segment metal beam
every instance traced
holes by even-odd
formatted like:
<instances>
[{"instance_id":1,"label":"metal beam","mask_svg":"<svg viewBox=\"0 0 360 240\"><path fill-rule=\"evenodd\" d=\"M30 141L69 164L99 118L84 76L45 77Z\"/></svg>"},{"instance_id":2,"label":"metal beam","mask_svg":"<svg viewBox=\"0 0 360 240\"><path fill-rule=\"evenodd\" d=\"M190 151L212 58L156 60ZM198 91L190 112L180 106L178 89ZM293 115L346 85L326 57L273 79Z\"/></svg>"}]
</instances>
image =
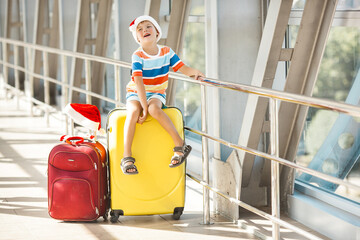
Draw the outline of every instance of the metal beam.
<instances>
[{"instance_id":1,"label":"metal beam","mask_svg":"<svg viewBox=\"0 0 360 240\"><path fill-rule=\"evenodd\" d=\"M159 16L161 4L161 0L147 0L146 2L145 13L143 14L148 15L149 15L153 17L158 23L159 21Z\"/></svg>"},{"instance_id":2,"label":"metal beam","mask_svg":"<svg viewBox=\"0 0 360 240\"><path fill-rule=\"evenodd\" d=\"M74 51L77 52L85 53L87 43L87 39L92 39L92 45L87 48L91 49L89 53L99 56L106 56L106 51L111 14L112 0L104 0L96 2L88 0L81 0L78 6L78 16L75 37L75 46ZM101 94L103 89L104 81L104 64L95 62L91 64L91 80L93 91L96 93ZM79 87L84 83L83 78L83 61L77 58L73 63L71 77L71 82L74 86ZM80 102L80 93L74 92L70 94L70 102ZM92 11L91 4L97 5L93 8L97 8L97 14L94 19L94 22L98 27L92 26L91 15ZM100 100L96 98L92 98L92 104L99 106ZM97 29L97 33L93 34L92 31L93 29Z\"/></svg>"},{"instance_id":3,"label":"metal beam","mask_svg":"<svg viewBox=\"0 0 360 240\"><path fill-rule=\"evenodd\" d=\"M327 0L328 1L307 0L303 13L302 19L297 37L284 91L287 92L311 96L316 80L320 64L325 47L327 38L331 27L333 17L336 9L337 1ZM280 157L293 161L295 160L297 148L299 143L307 113L308 107L300 107L297 105L289 103L281 103L279 113L279 122L280 142L279 147ZM283 203L285 204L287 194L292 191L293 179L293 172L289 169L285 167L282 171L281 188L283 191L281 197ZM264 185L270 185L270 165L268 161L265 164L261 183Z\"/></svg>"},{"instance_id":4,"label":"metal beam","mask_svg":"<svg viewBox=\"0 0 360 240\"><path fill-rule=\"evenodd\" d=\"M251 85L271 88L275 77L276 70L281 53L286 29L292 5L293 0L283 0L281 1L271 1L269 7L263 33L260 45ZM256 149L258 148L259 141L263 126L268 104L268 100L254 95L249 95L244 115L244 118L240 133L239 144L245 146ZM239 155L242 162L242 181L241 186L244 187L248 186L252 172L252 168L254 163L254 156L244 152L239 152Z\"/></svg>"},{"instance_id":5,"label":"metal beam","mask_svg":"<svg viewBox=\"0 0 360 240\"><path fill-rule=\"evenodd\" d=\"M181 54L182 45L185 33L186 26L190 8L191 0L178 0L172 2L172 6L171 11L167 37L165 41L165 44L170 47L179 55ZM169 78L169 83L167 91L167 104L172 105L174 101L174 94L175 88L175 84L173 80Z\"/></svg>"},{"instance_id":6,"label":"metal beam","mask_svg":"<svg viewBox=\"0 0 360 240\"><path fill-rule=\"evenodd\" d=\"M37 7L38 16L37 18L36 25L35 44L57 48L59 47L59 15L58 0L53 0L52 13L51 15L50 12L49 0L39 0ZM57 55L53 54L49 54L48 59L48 63L49 77L56 79L57 77L57 64L58 60ZM42 101L44 100L44 82L37 78L34 78L34 97ZM41 70L43 66L43 55L39 52L35 50L34 69L35 73L41 74ZM56 85L50 82L50 103L54 105L56 95L55 93L56 89ZM52 16L50 20L50 15Z\"/></svg>"},{"instance_id":7,"label":"metal beam","mask_svg":"<svg viewBox=\"0 0 360 240\"><path fill-rule=\"evenodd\" d=\"M95 55L100 56L106 56L107 47L111 16L112 0L104 1L103 0L99 2L99 10L97 18L98 22L97 25L98 25L97 29L96 38L97 40L95 46ZM104 71L105 73L105 65L97 62L92 62L92 73L91 84L94 91L99 94L102 94L102 92L105 80ZM92 103L99 106L100 100L96 98L93 98Z\"/></svg>"},{"instance_id":8,"label":"metal beam","mask_svg":"<svg viewBox=\"0 0 360 240\"><path fill-rule=\"evenodd\" d=\"M20 4L19 0L8 0L6 5L7 11L5 22L5 38L9 38L16 39L22 41L24 40L24 32L22 31L24 24L21 18L21 11ZM24 66L24 52L21 47L18 52L16 51L17 56L15 56L15 50L11 50L9 44L6 47L7 55L6 53L7 59L5 60L9 61L17 59L19 66ZM15 84L15 75L18 74L18 78L21 89L24 89L24 84L25 76L22 71L13 70L17 73L12 74L8 74L8 79L5 80L14 86Z\"/></svg>"},{"instance_id":9,"label":"metal beam","mask_svg":"<svg viewBox=\"0 0 360 240\"><path fill-rule=\"evenodd\" d=\"M329 0L325 1L307 0L304 11L303 19L304 23L304 29L299 30L300 35L296 44L297 51L294 50L293 59L291 63L285 89L286 92L291 92L297 89L301 90L300 94L311 96L315 85L321 61L325 48L327 39L330 31L338 0ZM289 160L295 160L297 149L303 129L304 123L307 115L308 107L299 107L289 104L284 104L280 106L279 115L280 132L289 133L288 137L280 135L280 147L280 155ZM284 189L280 197L284 203L288 193L291 193L293 184L293 172L286 168L284 168L281 174L282 184L281 189ZM282 125L289 115L289 112L294 122ZM309 53L305 55L305 59L300 55L304 54L305 47L311 45L313 49L308 49ZM303 84L301 88L297 88L296 84L301 82L303 77ZM302 76L299 74L302 69L306 69ZM308 26L310 31L304 32L307 28ZM300 67L305 63L307 67ZM303 35L305 39L302 39Z\"/></svg>"}]
</instances>

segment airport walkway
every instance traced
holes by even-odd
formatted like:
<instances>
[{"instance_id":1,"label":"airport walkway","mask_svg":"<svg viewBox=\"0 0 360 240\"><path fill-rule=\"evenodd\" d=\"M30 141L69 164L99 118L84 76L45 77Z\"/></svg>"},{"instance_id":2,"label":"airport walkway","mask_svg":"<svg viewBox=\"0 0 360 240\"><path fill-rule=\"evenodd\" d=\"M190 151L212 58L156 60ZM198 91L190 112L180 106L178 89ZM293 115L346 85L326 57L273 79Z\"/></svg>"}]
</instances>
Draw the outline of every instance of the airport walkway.
<instances>
[{"instance_id":1,"label":"airport walkway","mask_svg":"<svg viewBox=\"0 0 360 240\"><path fill-rule=\"evenodd\" d=\"M173 240L180 239L193 240L242 239L267 239L271 237L271 222L248 213L236 224L218 215L211 215L212 225L201 225L202 219L202 187L191 180L187 181L185 210L180 220L176 221L169 215L139 216L121 216L118 223L111 223L100 218L95 222L88 223L84 222L74 223L60 221L50 218L47 212L47 161L48 153L55 144L59 143L58 139L64 132L64 125L59 121L60 117L55 115L51 116L50 126L46 127L45 119L40 111L34 111L35 115L31 117L28 109L28 103L20 99L18 110L15 98L5 99L5 92L0 87L0 239L27 240L37 239L68 240L75 239L84 240L99 239L103 240L114 239L136 240L141 239L169 239ZM281 235L283 239L305 239L295 233L282 228Z\"/></svg>"}]
</instances>

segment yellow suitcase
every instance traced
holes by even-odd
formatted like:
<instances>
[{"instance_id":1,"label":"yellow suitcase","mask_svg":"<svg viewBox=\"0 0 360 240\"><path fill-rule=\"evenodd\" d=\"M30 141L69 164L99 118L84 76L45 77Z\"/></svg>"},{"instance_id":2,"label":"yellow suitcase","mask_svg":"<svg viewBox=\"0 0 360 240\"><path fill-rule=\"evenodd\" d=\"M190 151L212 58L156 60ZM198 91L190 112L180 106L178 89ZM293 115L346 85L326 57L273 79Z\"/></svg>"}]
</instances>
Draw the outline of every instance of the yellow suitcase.
<instances>
[{"instance_id":1,"label":"yellow suitcase","mask_svg":"<svg viewBox=\"0 0 360 240\"><path fill-rule=\"evenodd\" d=\"M136 129L132 147L133 156L136 160L135 164L138 168L139 174L133 175L125 175L122 171L120 166L123 155L123 131L126 114L126 109L114 109L109 113L107 121L107 136L109 156L110 182L110 186L111 198L110 202L111 210L111 222L117 222L120 215L142 215L165 214L173 214L173 219L179 219L184 209L185 195L185 163L175 168L170 168L169 166L173 152L174 144L172 139L159 123L149 115L146 120L142 125L136 123ZM180 135L184 139L183 117L181 111L176 108L165 108L164 111L170 118L174 124Z\"/></svg>"}]
</instances>

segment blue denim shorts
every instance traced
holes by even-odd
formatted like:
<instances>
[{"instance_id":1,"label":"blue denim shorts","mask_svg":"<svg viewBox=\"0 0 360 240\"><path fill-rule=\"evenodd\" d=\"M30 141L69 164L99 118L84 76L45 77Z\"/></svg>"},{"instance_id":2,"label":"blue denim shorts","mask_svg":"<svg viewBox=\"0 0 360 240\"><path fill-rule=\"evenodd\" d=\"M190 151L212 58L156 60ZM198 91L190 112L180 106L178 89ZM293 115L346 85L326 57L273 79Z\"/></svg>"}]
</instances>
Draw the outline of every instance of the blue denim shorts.
<instances>
[{"instance_id":1,"label":"blue denim shorts","mask_svg":"<svg viewBox=\"0 0 360 240\"><path fill-rule=\"evenodd\" d=\"M148 92L146 95L147 101L154 98L159 99L163 104L164 106L166 103L166 94L164 94ZM140 103L140 100L137 93L131 92L127 92L126 97L127 102L132 101L139 101Z\"/></svg>"}]
</instances>

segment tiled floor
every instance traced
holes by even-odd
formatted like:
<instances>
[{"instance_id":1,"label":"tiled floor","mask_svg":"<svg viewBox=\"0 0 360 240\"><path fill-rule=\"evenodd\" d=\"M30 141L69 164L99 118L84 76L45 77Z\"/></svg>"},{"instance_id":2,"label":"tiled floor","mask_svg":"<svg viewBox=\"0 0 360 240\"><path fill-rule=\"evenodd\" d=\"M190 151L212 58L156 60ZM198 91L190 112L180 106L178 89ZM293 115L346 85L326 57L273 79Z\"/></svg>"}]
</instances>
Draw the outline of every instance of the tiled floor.
<instances>
[{"instance_id":1,"label":"tiled floor","mask_svg":"<svg viewBox=\"0 0 360 240\"><path fill-rule=\"evenodd\" d=\"M136 240L141 239L197 239L213 240L222 239L258 239L252 232L255 228L266 233L261 238L266 238L272 234L264 228L271 228L270 222L264 220L260 223L251 222L253 215L248 216L242 220L238 226L223 217L212 215L212 225L202 225L202 187L189 179L187 182L185 210L180 220L176 221L169 215L139 216L121 216L118 223L112 223L101 218L95 222L89 223L82 222L74 223L60 221L50 218L47 212L47 159L49 151L57 143L59 138L64 132L64 125L52 116L50 126L46 126L45 118L39 116L31 117L27 108L29 104L20 100L20 109L16 109L16 102L14 98L6 100L0 91L0 239L24 239L28 240L35 239L77 239L81 240L99 239L103 240L114 239ZM286 239L300 239L297 234L284 232ZM246 230L239 225L249 226Z\"/></svg>"}]
</instances>

